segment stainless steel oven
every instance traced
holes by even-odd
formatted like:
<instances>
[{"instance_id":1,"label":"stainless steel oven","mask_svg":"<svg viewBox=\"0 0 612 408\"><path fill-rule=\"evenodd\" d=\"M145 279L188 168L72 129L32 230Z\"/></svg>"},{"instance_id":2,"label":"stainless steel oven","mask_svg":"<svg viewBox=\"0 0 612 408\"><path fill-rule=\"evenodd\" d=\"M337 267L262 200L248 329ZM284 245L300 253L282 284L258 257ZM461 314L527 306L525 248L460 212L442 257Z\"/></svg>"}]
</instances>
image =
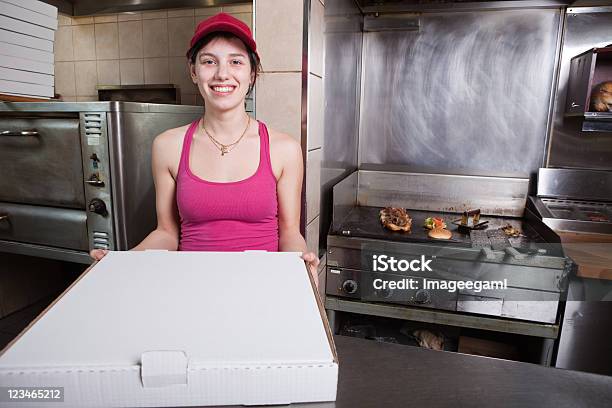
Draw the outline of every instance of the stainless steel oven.
<instances>
[{"instance_id":1,"label":"stainless steel oven","mask_svg":"<svg viewBox=\"0 0 612 408\"><path fill-rule=\"evenodd\" d=\"M124 102L98 102L76 103L47 102L43 103L0 103L0 251L84 263L90 263L88 253L91 248L105 248L113 250L126 250L135 245L155 227L155 201L151 170L151 144L154 137L165 130L189 123L202 114L202 107Z\"/></svg>"}]
</instances>

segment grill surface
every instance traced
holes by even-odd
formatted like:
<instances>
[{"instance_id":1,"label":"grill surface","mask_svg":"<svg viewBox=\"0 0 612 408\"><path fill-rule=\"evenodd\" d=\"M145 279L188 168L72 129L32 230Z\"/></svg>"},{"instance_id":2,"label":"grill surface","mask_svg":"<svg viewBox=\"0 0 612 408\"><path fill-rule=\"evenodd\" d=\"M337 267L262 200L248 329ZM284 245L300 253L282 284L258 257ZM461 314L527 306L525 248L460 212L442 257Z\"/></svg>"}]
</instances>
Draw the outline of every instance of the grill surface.
<instances>
[{"instance_id":1,"label":"grill surface","mask_svg":"<svg viewBox=\"0 0 612 408\"><path fill-rule=\"evenodd\" d=\"M382 207L355 206L342 221L338 223L334 222L330 232L335 235L340 235L350 237L357 237L406 242L417 242L468 247L472 247L471 235L458 232L457 227L450 221L460 218L460 214L407 210L412 220L412 232L394 232L383 227L380 221L379 213ZM523 236L509 238L510 243L517 248L529 248L538 243L546 242L529 224L525 219L503 217L481 216L480 221L489 221L488 226L484 231L489 232L509 224L521 231ZM424 220L429 217L442 217L446 223L448 230L453 233L452 238L448 240L441 240L429 238L427 229L423 227Z\"/></svg>"}]
</instances>

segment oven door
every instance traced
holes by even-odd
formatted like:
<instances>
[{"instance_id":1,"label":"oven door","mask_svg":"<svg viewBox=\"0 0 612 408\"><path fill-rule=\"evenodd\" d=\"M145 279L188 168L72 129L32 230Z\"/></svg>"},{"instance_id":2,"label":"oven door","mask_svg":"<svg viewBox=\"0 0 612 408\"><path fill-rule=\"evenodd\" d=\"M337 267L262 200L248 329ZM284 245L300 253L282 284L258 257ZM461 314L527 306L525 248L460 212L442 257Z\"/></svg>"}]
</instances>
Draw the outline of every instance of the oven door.
<instances>
[{"instance_id":1,"label":"oven door","mask_svg":"<svg viewBox=\"0 0 612 408\"><path fill-rule=\"evenodd\" d=\"M65 208L57 208L0 202L0 240L49 246L58 248L87 251L89 247L87 229L87 215L85 211Z\"/></svg>"},{"instance_id":2,"label":"oven door","mask_svg":"<svg viewBox=\"0 0 612 408\"><path fill-rule=\"evenodd\" d=\"M85 197L83 183L83 170L78 116L70 117L21 117L0 117L0 189L0 201L45 206L71 208L85 210Z\"/></svg>"}]
</instances>

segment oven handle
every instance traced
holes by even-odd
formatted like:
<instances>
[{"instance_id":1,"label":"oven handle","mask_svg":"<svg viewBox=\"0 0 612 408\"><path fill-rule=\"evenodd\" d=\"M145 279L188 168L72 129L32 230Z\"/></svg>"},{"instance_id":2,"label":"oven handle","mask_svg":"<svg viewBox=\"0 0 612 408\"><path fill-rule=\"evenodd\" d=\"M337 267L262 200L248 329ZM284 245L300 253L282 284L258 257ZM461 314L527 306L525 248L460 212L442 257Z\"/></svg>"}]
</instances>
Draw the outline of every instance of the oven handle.
<instances>
[{"instance_id":1,"label":"oven handle","mask_svg":"<svg viewBox=\"0 0 612 408\"><path fill-rule=\"evenodd\" d=\"M39 132L38 131L34 129L29 129L31 130L13 131L8 130L0 131L0 136L39 136Z\"/></svg>"}]
</instances>

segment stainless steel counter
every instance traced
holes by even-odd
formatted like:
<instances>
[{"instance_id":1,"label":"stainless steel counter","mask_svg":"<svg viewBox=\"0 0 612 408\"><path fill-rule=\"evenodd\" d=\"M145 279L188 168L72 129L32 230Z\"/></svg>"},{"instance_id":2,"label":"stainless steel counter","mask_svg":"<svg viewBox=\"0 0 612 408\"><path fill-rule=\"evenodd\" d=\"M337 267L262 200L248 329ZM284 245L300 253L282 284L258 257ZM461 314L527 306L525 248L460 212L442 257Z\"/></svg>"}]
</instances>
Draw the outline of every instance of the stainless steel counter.
<instances>
[{"instance_id":1,"label":"stainless steel counter","mask_svg":"<svg viewBox=\"0 0 612 408\"><path fill-rule=\"evenodd\" d=\"M340 361L337 401L333 403L299 404L293 405L311 408L346 407L431 407L532 407L545 408L610 407L612 400L612 377L545 367L538 365L455 353L441 352L393 344L378 343L370 340L336 336L335 340Z\"/></svg>"}]
</instances>

